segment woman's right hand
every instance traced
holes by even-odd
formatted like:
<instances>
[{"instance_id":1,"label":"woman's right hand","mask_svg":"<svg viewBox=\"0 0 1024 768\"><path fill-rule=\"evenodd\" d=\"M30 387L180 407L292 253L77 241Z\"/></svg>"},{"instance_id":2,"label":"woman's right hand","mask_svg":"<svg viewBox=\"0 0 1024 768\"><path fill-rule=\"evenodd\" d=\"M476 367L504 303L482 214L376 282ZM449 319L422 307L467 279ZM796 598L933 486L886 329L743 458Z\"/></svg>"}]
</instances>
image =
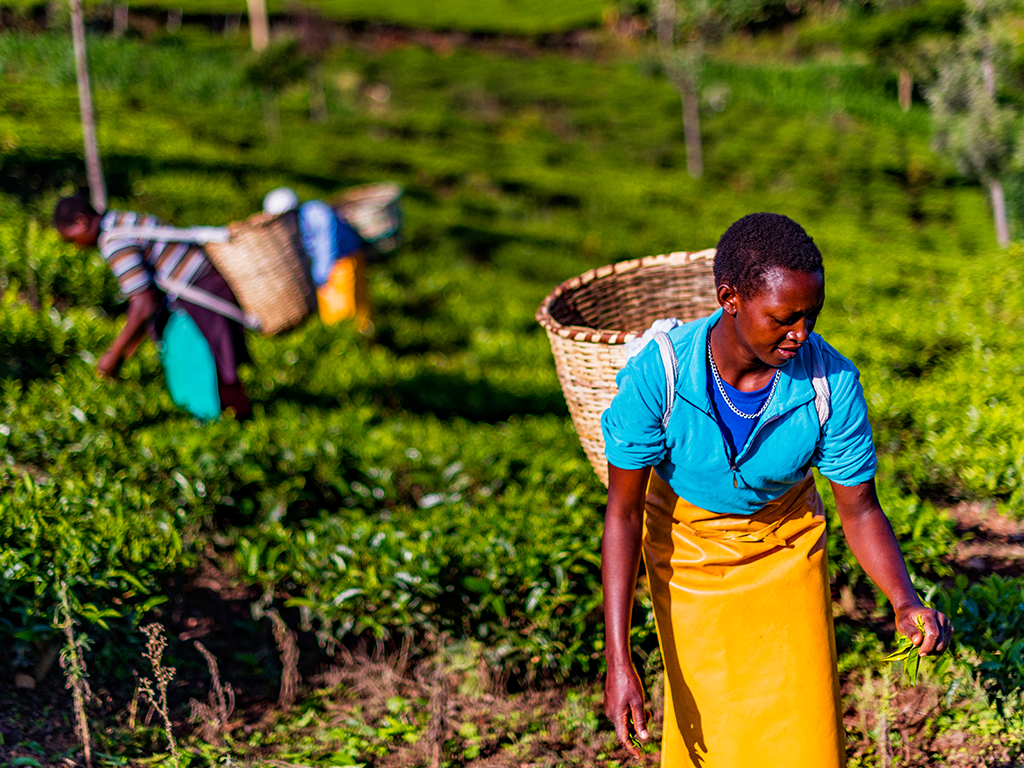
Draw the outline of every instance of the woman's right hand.
<instances>
[{"instance_id":1,"label":"woman's right hand","mask_svg":"<svg viewBox=\"0 0 1024 768\"><path fill-rule=\"evenodd\" d=\"M645 742L649 737L646 725L645 702L643 687L631 659L630 640L631 613L639 564L643 524L644 499L651 468L624 470L609 463L609 491L602 542L602 571L605 623L605 652L607 671L604 697L606 714L613 722L619 742L631 756L640 758L640 751L631 738L630 719L637 738Z\"/></svg>"},{"instance_id":2,"label":"woman's right hand","mask_svg":"<svg viewBox=\"0 0 1024 768\"><path fill-rule=\"evenodd\" d=\"M631 663L608 665L604 695L605 713L613 722L619 743L635 758L640 758L641 752L632 740L633 732L640 741L646 742L650 737L646 724L645 697L640 677Z\"/></svg>"}]
</instances>

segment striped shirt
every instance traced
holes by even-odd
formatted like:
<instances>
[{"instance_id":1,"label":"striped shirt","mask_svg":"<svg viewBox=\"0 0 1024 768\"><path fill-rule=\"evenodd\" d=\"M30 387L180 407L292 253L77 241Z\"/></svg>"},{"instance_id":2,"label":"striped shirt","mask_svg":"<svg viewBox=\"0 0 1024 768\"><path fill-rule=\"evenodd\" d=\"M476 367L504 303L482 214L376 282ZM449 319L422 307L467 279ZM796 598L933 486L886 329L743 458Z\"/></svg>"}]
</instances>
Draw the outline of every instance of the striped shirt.
<instances>
[{"instance_id":1,"label":"striped shirt","mask_svg":"<svg viewBox=\"0 0 1024 768\"><path fill-rule=\"evenodd\" d=\"M184 242L171 242L118 233L117 229L125 227L148 227L165 226L160 219L149 214L111 210L106 213L101 220L98 244L100 252L117 278L122 293L130 297L156 285L155 278L170 278L190 285L209 271L210 264L201 245Z\"/></svg>"}]
</instances>

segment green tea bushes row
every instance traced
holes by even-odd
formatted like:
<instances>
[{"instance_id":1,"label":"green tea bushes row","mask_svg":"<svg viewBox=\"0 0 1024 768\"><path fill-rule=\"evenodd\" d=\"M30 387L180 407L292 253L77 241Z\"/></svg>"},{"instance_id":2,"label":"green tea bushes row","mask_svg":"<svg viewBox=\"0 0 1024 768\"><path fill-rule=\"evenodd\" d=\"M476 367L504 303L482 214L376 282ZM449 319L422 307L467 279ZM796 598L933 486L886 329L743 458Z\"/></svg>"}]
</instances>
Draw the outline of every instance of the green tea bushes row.
<instances>
[{"instance_id":1,"label":"green tea bushes row","mask_svg":"<svg viewBox=\"0 0 1024 768\"><path fill-rule=\"evenodd\" d=\"M165 514L179 515L180 534L202 523L246 540L233 556L260 568L243 570L254 585L285 596L293 594L344 637L355 631L394 634L409 624L411 611L421 610L441 617L419 630L437 626L452 632L466 629L455 619L468 611L478 636L503 631L510 636L504 655L562 669L578 663L576 652L561 653L584 639L573 634L591 612L574 613L566 605L594 591L593 554L600 522L586 514L591 537L575 545L579 527L569 527L564 539L518 540L503 549L506 558L531 565L523 575L503 559L488 566L490 532L497 518L522 531L534 531L523 518L509 518L505 504L524 488L544 489L513 506L530 510L538 526L557 529L561 506L581 504L580 490L564 495L576 476L591 474L562 418L485 428L464 422L448 423L406 415L400 422L382 420L373 396L359 396L358 383L372 391L387 391L396 379L424 364L418 356L398 360L379 347L371 351L352 334L333 333L313 322L295 334L277 339L254 339L255 376L271 376L271 391L257 395L257 419L243 428L227 420L197 430L190 420L176 415L159 385L159 369L149 346L125 369L125 381L115 385L97 381L86 361L69 362L61 374L10 391L5 414L12 427L4 446L12 462L55 474L120 479L159 502ZM444 561L443 583L431 574L432 560L409 563L407 545L396 562L410 578L381 584L355 600L334 601L368 573L388 573L386 552L370 533L381 528L399 542L415 534L430 542L443 521L453 520L452 504L462 510L463 521L442 538L457 543L476 530L480 538L465 556L453 551ZM503 624L526 603L551 609L524 651L522 626ZM320 558L344 546L365 568L327 582ZM503 593L474 605L481 588L478 573L506 575ZM337 410L317 407L317 381L333 394ZM308 531L297 547L280 548L298 529ZM529 555L533 548L553 542L562 547L549 558L545 550ZM460 392L454 390L442 407L458 412ZM584 508L592 511L600 502L595 496ZM434 595L440 582L446 591Z\"/></svg>"},{"instance_id":2,"label":"green tea bushes row","mask_svg":"<svg viewBox=\"0 0 1024 768\"><path fill-rule=\"evenodd\" d=\"M918 589L926 592L935 582L952 574L949 558L957 542L954 532L954 521L945 511L938 509L931 503L901 492L886 481L888 457L881 457L878 490L881 504L894 530L913 580ZM830 529L829 534L830 572L837 587L854 587L864 581L864 574L847 544L828 481L820 475L816 475L817 486L825 503ZM879 605L885 598L878 593Z\"/></svg>"},{"instance_id":3,"label":"green tea bushes row","mask_svg":"<svg viewBox=\"0 0 1024 768\"><path fill-rule=\"evenodd\" d=\"M5 377L14 377L24 380L57 375L65 364L73 358L93 360L90 350L97 349L102 343L113 339L112 332L92 311L72 310L62 313L52 306L36 312L18 298L16 288L10 287L0 297L0 373Z\"/></svg>"},{"instance_id":4,"label":"green tea bushes row","mask_svg":"<svg viewBox=\"0 0 1024 768\"><path fill-rule=\"evenodd\" d=\"M115 278L98 253L81 251L73 246L60 242L56 230L22 214L6 215L0 225L0 290L14 289L28 304L38 306L56 306L60 311L69 307L98 308L111 314L121 302Z\"/></svg>"},{"instance_id":5,"label":"green tea bushes row","mask_svg":"<svg viewBox=\"0 0 1024 768\"><path fill-rule=\"evenodd\" d=\"M243 582L303 608L310 622L337 639L358 632L399 636L408 630L484 638L508 662L562 673L591 664L600 633L593 607L602 493L570 430L544 335L531 318L541 299L559 282L592 266L647 253L712 245L726 224L750 210L781 210L803 220L826 252L829 287L822 333L862 368L871 405L880 446L908 465L919 460L921 437L903 439L890 423L921 424L914 394L946 363L943 349L974 350L964 324L927 328L940 309L974 303L956 298L954 288L976 277L965 258L981 252L984 200L977 190L947 187L946 176L917 173L927 135L913 121L897 129L875 125L867 107L853 118L819 119L849 91L869 105L870 90L850 68L833 88L813 67L767 72L737 67L729 105L708 118L709 179L693 183L678 162L679 105L672 87L627 63L597 64L542 56L526 60L459 52L447 59L415 48L371 56L346 49L325 70L388 86L391 97L376 108L354 94L337 123L313 124L298 92L280 94L282 129L293 139L273 149L255 140L264 120L261 95L249 102L231 69L244 61L235 44L194 48L185 40L168 72L205 82L190 66L222 75L225 91L187 100L195 108L182 115L174 78L153 81L169 89L166 99L144 78L124 97L112 89L148 48L125 40L97 89L108 127L100 132L122 193L179 223L221 223L206 216L242 217L258 207L263 185L292 184L307 194L332 191L349 180L395 177L407 185L408 239L402 252L371 269L376 328L373 340L312 320L288 336L250 339L254 364L242 370L257 416L246 426L223 420L199 427L169 403L150 344L125 367L120 384L98 382L89 363L115 335L117 323L71 305L96 303L117 309L110 281L90 283L80 300L62 280L63 271L105 269L38 233L31 250L24 226L9 229L10 279L44 286L37 313L12 291L2 316L23 355L56 356L4 395L4 462L86 482L98 472L130 488L181 537L184 552L213 551ZM903 481L905 497L884 497L919 578L936 578L949 543L948 524ZM81 138L55 105L24 120L40 136L28 154L77 158ZM19 71L24 95L50 87L23 65ZM216 130L236 96L241 129ZM885 494L904 467L885 460L880 481ZM944 440L958 433L952 407L943 401ZM849 583L858 577L845 551L834 559ZM985 449L964 444L963 468ZM778 103L746 104L760 88ZM827 96L803 94L809 81L827 87ZM956 391L974 386L965 364ZM928 373L889 382L915 365ZM900 195L917 194L919 219ZM40 137L60 128L55 150Z\"/></svg>"},{"instance_id":6,"label":"green tea bushes row","mask_svg":"<svg viewBox=\"0 0 1024 768\"><path fill-rule=\"evenodd\" d=\"M590 655L600 597L599 558L600 521L595 512L600 496L595 482L580 486L577 478L588 469L561 421L548 418L481 429L456 424L456 435L442 422L430 421L371 429L367 445L382 444L382 455L396 457L383 468L367 469L367 497L350 510L322 513L286 526L274 519L255 528L235 528L235 557L241 573L315 616L323 630L340 639L365 632L392 637L408 632L486 639L494 661L563 674L593 665ZM510 445L534 445L532 455L508 456ZM546 442L528 440L533 432L548 437Z\"/></svg>"},{"instance_id":7,"label":"green tea bushes row","mask_svg":"<svg viewBox=\"0 0 1024 768\"><path fill-rule=\"evenodd\" d=\"M681 248L696 249L712 245L728 221L757 207L781 209L831 228L837 217L887 229L902 222L902 177L915 177L909 168L927 148L927 126L912 124L898 130L865 125L865 117L822 124L815 117L795 118L784 108L826 74L807 66L771 73L722 65L715 76L728 79L743 96L706 121L708 179L692 182L680 163L666 165L654 145L676 153L681 140L677 95L665 81L644 76L626 63L592 65L545 56L517 66L529 68L530 77L518 77L501 61L460 51L447 60L418 49L399 50L369 61L350 51L326 65L327 72L352 73L363 83L386 82L391 94L386 106L375 111L359 100L330 126L313 125L300 98L282 98L282 130L304 139L265 149L261 97L238 107L230 120L216 93L202 97L208 109L185 115L175 108L182 100L195 101L172 80L155 89L133 69L139 43L122 41L123 52L110 51L117 70L97 86L111 130L100 135L112 164L152 210L180 223L214 223L246 215L257 206L267 183L289 182L328 193L344 178L397 177L430 204L410 219L429 233L449 235L474 258L493 256L504 242L584 254L583 266ZM52 137L31 147L45 154L56 140L66 153L78 153L79 138L66 121L66 108L47 111ZM188 67L221 72L229 83L243 54L224 44L225 52L200 50ZM841 71L841 89L811 111L826 114L847 91L866 101L873 97L854 67ZM135 79L145 98L122 96L113 85L121 78ZM763 90L774 94L779 104L770 109L752 95ZM234 138L221 135L221 127L242 125L249 133ZM767 129L772 153L757 153ZM884 141L867 140L880 129L892 134ZM276 168L288 168L291 178L274 178ZM554 281L581 269L567 265ZM228 89L243 95L247 87L239 82ZM921 183L929 193L940 179ZM73 103L74 95L70 81L64 87ZM856 178L856 184L838 183L841 178ZM191 170L168 170L186 163ZM726 185L731 195L715 194Z\"/></svg>"},{"instance_id":8,"label":"green tea bushes row","mask_svg":"<svg viewBox=\"0 0 1024 768\"><path fill-rule=\"evenodd\" d=\"M952 588L936 592L936 606L949 616L956 629L956 638L962 660L978 677L987 690L1004 697L1024 686L1024 582L1019 578L1006 578L993 574L973 583L964 575L957 575Z\"/></svg>"},{"instance_id":9,"label":"green tea bushes row","mask_svg":"<svg viewBox=\"0 0 1024 768\"><path fill-rule=\"evenodd\" d=\"M88 622L106 627L109 619L133 621L164 600L156 586L158 576L187 564L191 557L182 549L181 523L148 496L98 469L89 477L63 475L59 480L28 467L0 465L0 536L5 546L0 550L1 604L4 608L3 629L9 640L3 644L11 653L19 650L8 645L12 636L20 643L47 642L55 633L51 623L58 590L65 583L76 613Z\"/></svg>"},{"instance_id":10,"label":"green tea bushes row","mask_svg":"<svg viewBox=\"0 0 1024 768\"><path fill-rule=\"evenodd\" d=\"M952 261L941 255L920 269L917 290L893 286L887 311L879 311L869 279L874 275L883 281L894 272L892 265L871 265L863 268L864 282L843 301L852 322L828 322L835 331L828 337L860 365L879 449L894 456L891 468L902 487L921 494L1007 500L1014 509L1020 504L1019 462L1024 426L1017 416L1023 404L1014 382L1020 374L1020 336L1024 319L1024 304L1014 287L1021 283L1018 248L1006 253L988 253L981 259ZM891 254L896 265L907 258L899 249Z\"/></svg>"},{"instance_id":11,"label":"green tea bushes row","mask_svg":"<svg viewBox=\"0 0 1024 768\"><path fill-rule=\"evenodd\" d=\"M173 470L180 482L179 501L195 512L204 505L217 520L216 546L236 562L238 578L300 609L322 637L341 641L363 633L395 638L409 632L419 638L445 633L487 639L495 661L563 675L589 666L600 592L598 564L601 495L590 470L562 418L525 419L491 427L410 417L369 426L342 411L318 412L278 403L271 414L237 432L225 422L204 435L167 437L154 428L139 437L154 477Z\"/></svg>"}]
</instances>

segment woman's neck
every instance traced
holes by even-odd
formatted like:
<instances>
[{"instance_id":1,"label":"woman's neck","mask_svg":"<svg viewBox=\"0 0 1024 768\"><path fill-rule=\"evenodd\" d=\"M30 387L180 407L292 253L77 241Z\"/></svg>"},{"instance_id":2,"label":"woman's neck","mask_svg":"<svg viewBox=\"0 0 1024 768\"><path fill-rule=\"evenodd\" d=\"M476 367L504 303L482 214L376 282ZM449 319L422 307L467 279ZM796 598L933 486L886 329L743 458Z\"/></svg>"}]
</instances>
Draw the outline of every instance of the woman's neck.
<instances>
[{"instance_id":1,"label":"woman's neck","mask_svg":"<svg viewBox=\"0 0 1024 768\"><path fill-rule=\"evenodd\" d=\"M733 316L725 312L710 332L711 349L715 365L722 380L741 391L748 392L763 388L771 381L776 369L760 360L747 350L743 349L735 332Z\"/></svg>"}]
</instances>

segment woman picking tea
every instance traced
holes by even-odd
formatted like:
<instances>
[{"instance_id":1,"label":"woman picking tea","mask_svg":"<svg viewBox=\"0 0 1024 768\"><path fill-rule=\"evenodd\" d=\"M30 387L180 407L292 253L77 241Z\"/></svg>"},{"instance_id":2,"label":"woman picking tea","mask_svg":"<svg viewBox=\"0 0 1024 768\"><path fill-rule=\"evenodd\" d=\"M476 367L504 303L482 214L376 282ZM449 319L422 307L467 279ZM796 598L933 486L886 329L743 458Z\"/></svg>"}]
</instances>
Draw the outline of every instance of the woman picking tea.
<instances>
[{"instance_id":1,"label":"woman picking tea","mask_svg":"<svg viewBox=\"0 0 1024 768\"><path fill-rule=\"evenodd\" d=\"M713 269L720 308L709 317L675 327L660 344L648 344L617 375L618 394L601 418L609 467L609 494L602 546L607 670L605 705L623 747L638 757L629 722L641 741L648 739L643 688L631 660L630 620L641 551L649 580L666 679L661 766L672 768L837 768L846 762L827 561L825 514L810 471L813 466L830 481L844 533L857 560L894 606L897 630L911 638L921 655L942 653L949 645L953 629L944 615L924 605L915 592L898 545L875 490L876 455L857 368L812 331L826 299L821 252L800 225L783 215L757 212L732 224L718 243Z\"/></svg>"}]
</instances>

